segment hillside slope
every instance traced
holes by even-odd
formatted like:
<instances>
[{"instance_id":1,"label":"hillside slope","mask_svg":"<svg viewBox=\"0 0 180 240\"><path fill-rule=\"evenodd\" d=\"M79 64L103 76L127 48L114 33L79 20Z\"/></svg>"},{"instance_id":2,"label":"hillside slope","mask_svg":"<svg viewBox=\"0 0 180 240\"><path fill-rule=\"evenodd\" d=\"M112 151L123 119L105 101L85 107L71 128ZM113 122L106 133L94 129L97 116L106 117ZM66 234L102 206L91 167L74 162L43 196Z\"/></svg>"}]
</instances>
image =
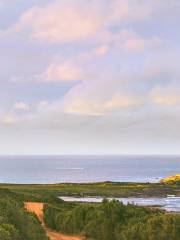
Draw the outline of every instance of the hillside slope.
<instances>
[{"instance_id":1,"label":"hillside slope","mask_svg":"<svg viewBox=\"0 0 180 240\"><path fill-rule=\"evenodd\" d=\"M162 180L163 183L180 183L180 174L176 174L178 175L172 176L167 177Z\"/></svg>"}]
</instances>

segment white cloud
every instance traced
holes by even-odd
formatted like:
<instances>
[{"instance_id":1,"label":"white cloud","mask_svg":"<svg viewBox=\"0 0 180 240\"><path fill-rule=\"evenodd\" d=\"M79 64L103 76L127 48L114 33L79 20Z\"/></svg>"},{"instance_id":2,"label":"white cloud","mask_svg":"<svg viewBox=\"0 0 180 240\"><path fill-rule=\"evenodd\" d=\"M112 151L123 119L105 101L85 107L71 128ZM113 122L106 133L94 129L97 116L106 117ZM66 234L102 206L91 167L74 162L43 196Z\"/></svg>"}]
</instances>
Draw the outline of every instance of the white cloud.
<instances>
[{"instance_id":1,"label":"white cloud","mask_svg":"<svg viewBox=\"0 0 180 240\"><path fill-rule=\"evenodd\" d=\"M98 8L99 3L95 6L88 2L84 3L82 2L78 6L78 2L72 1L60 1L56 0L58 1L53 1L47 5L43 7L35 7L29 10L22 15L20 19L18 24L16 25L15 30L19 31L24 29L28 29L32 32L32 36L37 39L44 40L50 42L66 42L84 39L93 35L100 29L102 23L102 19L97 18Z\"/></svg>"},{"instance_id":2,"label":"white cloud","mask_svg":"<svg viewBox=\"0 0 180 240\"><path fill-rule=\"evenodd\" d=\"M162 39L158 37L144 37L137 33L131 29L124 29L114 34L110 33L103 36L102 41L106 42L107 46L114 46L121 49L125 50L132 53L141 52L145 50L150 49L152 50L162 46L162 43L166 42Z\"/></svg>"},{"instance_id":3,"label":"white cloud","mask_svg":"<svg viewBox=\"0 0 180 240\"><path fill-rule=\"evenodd\" d=\"M177 70L178 66L173 65L171 69L170 63L167 69L167 65L170 59L164 58L158 62L154 62L146 67L134 71L126 72L119 70L117 78L110 77L105 79L99 75L89 81L81 82L71 88L69 92L64 96L62 104L64 112L85 115L105 115L111 113L127 110L130 111L133 109L150 109L154 105L160 106L161 105L172 106L180 104L180 88L179 81L173 80L178 78L179 75Z\"/></svg>"},{"instance_id":4,"label":"white cloud","mask_svg":"<svg viewBox=\"0 0 180 240\"><path fill-rule=\"evenodd\" d=\"M40 109L48 107L50 103L49 102L48 100L44 100L40 101L38 105Z\"/></svg>"},{"instance_id":5,"label":"white cloud","mask_svg":"<svg viewBox=\"0 0 180 240\"><path fill-rule=\"evenodd\" d=\"M28 111L29 109L29 107L26 103L22 102L16 102L14 105L14 109L17 110Z\"/></svg>"},{"instance_id":6,"label":"white cloud","mask_svg":"<svg viewBox=\"0 0 180 240\"><path fill-rule=\"evenodd\" d=\"M115 93L110 100L105 103L105 108L109 110L114 110L122 108L128 108L142 106L144 103L144 99L138 96L131 96L126 94Z\"/></svg>"},{"instance_id":7,"label":"white cloud","mask_svg":"<svg viewBox=\"0 0 180 240\"><path fill-rule=\"evenodd\" d=\"M53 43L73 42L79 40L89 39L96 35L103 34L108 31L108 28L114 24L124 19L131 21L141 20L147 17L151 14L151 8L145 4L138 4L134 2L123 0L106 1L102 0L97 1L95 0L90 1L84 0L76 0L78 1L70 0L54 0L44 6L38 7L34 7L26 11L20 18L17 24L11 28L11 31L19 32L24 30L29 32L33 38Z\"/></svg>"},{"instance_id":8,"label":"white cloud","mask_svg":"<svg viewBox=\"0 0 180 240\"><path fill-rule=\"evenodd\" d=\"M105 95L105 86L103 89L104 91L101 95L100 89L101 85L97 82L94 80L93 80L86 82L82 82L80 83L74 87L64 96L62 104L62 111L69 113L85 115L99 115L103 114L103 110L102 106L103 102L103 99Z\"/></svg>"},{"instance_id":9,"label":"white cloud","mask_svg":"<svg viewBox=\"0 0 180 240\"><path fill-rule=\"evenodd\" d=\"M112 95L109 101L107 96L105 96L101 97L96 95L85 95L88 94L85 90L85 94L81 94L73 95L73 91L72 90L71 94L65 96L63 104L63 111L67 113L71 113L75 114L84 115L99 116L106 115L114 111L118 112L122 110L126 110L132 108L138 108L144 105L145 99L142 98L138 96L125 95L120 93L108 93L108 95Z\"/></svg>"},{"instance_id":10,"label":"white cloud","mask_svg":"<svg viewBox=\"0 0 180 240\"><path fill-rule=\"evenodd\" d=\"M0 122L3 124L8 125L12 125L16 123L17 123L17 121L16 117L8 115L5 116L0 118Z\"/></svg>"},{"instance_id":11,"label":"white cloud","mask_svg":"<svg viewBox=\"0 0 180 240\"><path fill-rule=\"evenodd\" d=\"M124 80L122 76L122 79L113 80L111 79L92 79L86 82L82 82L72 88L64 97L61 103L61 110L67 113L71 113L83 115L89 115L96 116L105 115L112 112L116 110L117 112L123 110L123 111L130 108L137 108L143 105L144 101L143 96L141 97L126 91L122 86Z\"/></svg>"},{"instance_id":12,"label":"white cloud","mask_svg":"<svg viewBox=\"0 0 180 240\"><path fill-rule=\"evenodd\" d=\"M131 37L127 39L124 43L122 43L121 47L130 52L141 52L145 50L147 48L151 48L155 47L160 46L160 45L162 42L158 37L154 38L146 39L135 35L134 37Z\"/></svg>"},{"instance_id":13,"label":"white cloud","mask_svg":"<svg viewBox=\"0 0 180 240\"><path fill-rule=\"evenodd\" d=\"M82 69L78 66L74 64L67 62L65 62L61 64L54 63L50 64L47 69L41 76L42 81L51 82L71 81L83 80L85 75Z\"/></svg>"},{"instance_id":14,"label":"white cloud","mask_svg":"<svg viewBox=\"0 0 180 240\"><path fill-rule=\"evenodd\" d=\"M34 83L50 83L71 82L75 81L76 82L84 80L86 80L88 76L87 71L86 73L85 68L82 63L80 65L78 61L82 62L83 59L87 58L87 54L86 56L76 57L72 59L68 60L60 61L52 61L42 73L36 74L33 75L28 77L22 76L12 76L10 79L11 82L16 83L31 82ZM95 50L96 51L92 53L94 54L99 55L106 54ZM92 54L88 55L88 57Z\"/></svg>"},{"instance_id":15,"label":"white cloud","mask_svg":"<svg viewBox=\"0 0 180 240\"><path fill-rule=\"evenodd\" d=\"M180 88L179 88L172 86L168 86L166 87L158 87L154 89L153 90L151 94L151 99L154 104L168 106L179 106L180 104Z\"/></svg>"},{"instance_id":16,"label":"white cloud","mask_svg":"<svg viewBox=\"0 0 180 240\"><path fill-rule=\"evenodd\" d=\"M101 55L99 56L103 55L102 56L107 54L109 49L110 48L106 45L103 45L99 47L94 50L95 55Z\"/></svg>"}]
</instances>

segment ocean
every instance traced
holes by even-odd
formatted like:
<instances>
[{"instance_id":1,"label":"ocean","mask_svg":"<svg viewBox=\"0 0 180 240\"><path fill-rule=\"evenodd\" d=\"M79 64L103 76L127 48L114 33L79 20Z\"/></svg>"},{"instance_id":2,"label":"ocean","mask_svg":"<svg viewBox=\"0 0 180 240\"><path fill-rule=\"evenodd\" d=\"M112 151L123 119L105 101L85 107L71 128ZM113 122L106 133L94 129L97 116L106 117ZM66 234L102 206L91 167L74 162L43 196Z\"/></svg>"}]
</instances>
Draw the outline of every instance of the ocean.
<instances>
[{"instance_id":1,"label":"ocean","mask_svg":"<svg viewBox=\"0 0 180 240\"><path fill-rule=\"evenodd\" d=\"M180 156L68 156L0 156L0 183L54 183L72 182L76 183L85 182L113 181L122 182L156 182L164 177L180 173Z\"/></svg>"}]
</instances>

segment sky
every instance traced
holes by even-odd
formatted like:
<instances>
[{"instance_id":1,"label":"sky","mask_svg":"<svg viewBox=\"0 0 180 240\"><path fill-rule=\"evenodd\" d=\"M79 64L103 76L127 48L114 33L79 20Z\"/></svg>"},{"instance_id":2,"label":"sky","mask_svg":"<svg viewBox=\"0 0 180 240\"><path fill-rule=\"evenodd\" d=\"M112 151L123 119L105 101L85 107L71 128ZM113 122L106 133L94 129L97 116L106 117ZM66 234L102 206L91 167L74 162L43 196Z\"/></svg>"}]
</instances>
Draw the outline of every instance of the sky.
<instances>
[{"instance_id":1,"label":"sky","mask_svg":"<svg viewBox=\"0 0 180 240\"><path fill-rule=\"evenodd\" d=\"M180 0L174 0L27 0L0 0L0 154L90 154L180 154L180 29Z\"/></svg>"}]
</instances>

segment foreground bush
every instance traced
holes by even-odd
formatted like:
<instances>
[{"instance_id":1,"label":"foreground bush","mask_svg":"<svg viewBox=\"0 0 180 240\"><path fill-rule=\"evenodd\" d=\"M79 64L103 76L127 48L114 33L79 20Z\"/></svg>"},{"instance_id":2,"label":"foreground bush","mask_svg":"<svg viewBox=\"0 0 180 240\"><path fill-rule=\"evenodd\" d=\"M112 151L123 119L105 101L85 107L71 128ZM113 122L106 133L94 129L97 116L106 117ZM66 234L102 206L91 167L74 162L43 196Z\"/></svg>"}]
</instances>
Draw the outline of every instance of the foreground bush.
<instances>
[{"instance_id":1,"label":"foreground bush","mask_svg":"<svg viewBox=\"0 0 180 240\"><path fill-rule=\"evenodd\" d=\"M24 208L23 202L20 201L20 200L13 197L8 192L2 193L1 191L0 198L0 240L47 240L47 238L43 229L39 221L36 217L36 216L27 212Z\"/></svg>"},{"instance_id":2,"label":"foreground bush","mask_svg":"<svg viewBox=\"0 0 180 240\"><path fill-rule=\"evenodd\" d=\"M68 203L53 205L46 205L44 210L45 218L45 222L50 228L67 233L74 234L83 234L87 239L106 240L180 240L180 215L166 214L158 210L152 210L147 208L130 205L125 206L117 201L110 201L104 200L102 204L87 204L77 203L73 205Z\"/></svg>"},{"instance_id":3,"label":"foreground bush","mask_svg":"<svg viewBox=\"0 0 180 240\"><path fill-rule=\"evenodd\" d=\"M121 233L120 231L118 235L117 233L117 239L125 240L129 239L148 240L176 240L180 239L180 215L160 215L162 216L157 216L149 218L145 223L141 222L137 222L135 225L129 224L127 225Z\"/></svg>"}]
</instances>

